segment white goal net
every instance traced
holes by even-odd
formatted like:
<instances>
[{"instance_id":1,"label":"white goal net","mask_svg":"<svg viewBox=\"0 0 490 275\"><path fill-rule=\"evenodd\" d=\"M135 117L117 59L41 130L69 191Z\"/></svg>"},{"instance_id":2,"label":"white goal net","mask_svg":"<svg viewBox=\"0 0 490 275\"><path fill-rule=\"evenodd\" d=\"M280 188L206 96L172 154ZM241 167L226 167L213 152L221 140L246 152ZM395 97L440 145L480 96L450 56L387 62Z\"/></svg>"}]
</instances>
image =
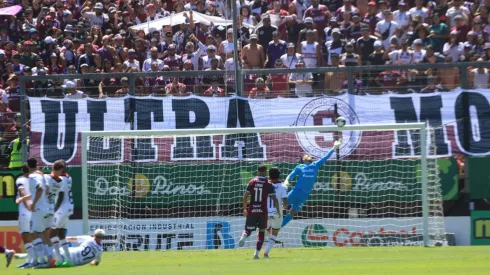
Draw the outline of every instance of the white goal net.
<instances>
[{"instance_id":1,"label":"white goal net","mask_svg":"<svg viewBox=\"0 0 490 275\"><path fill-rule=\"evenodd\" d=\"M361 125L338 128L334 126L316 127L260 128L155 131L82 132L82 167L84 194L84 231L92 231L97 228L104 228L108 236L103 245L109 250L227 249L236 248L245 224L242 206L242 198L247 184L256 174L257 166L279 167L282 180L298 165L302 155L307 152L317 159L327 153L336 138L342 137L344 142L339 151L339 157L335 154L320 168L317 181L299 215L280 231L278 247L335 246L446 245L443 216L441 190L435 160L429 157L433 149L433 131L420 124L394 124L390 125ZM247 242L246 247L255 247L253 238Z\"/></svg>"}]
</instances>

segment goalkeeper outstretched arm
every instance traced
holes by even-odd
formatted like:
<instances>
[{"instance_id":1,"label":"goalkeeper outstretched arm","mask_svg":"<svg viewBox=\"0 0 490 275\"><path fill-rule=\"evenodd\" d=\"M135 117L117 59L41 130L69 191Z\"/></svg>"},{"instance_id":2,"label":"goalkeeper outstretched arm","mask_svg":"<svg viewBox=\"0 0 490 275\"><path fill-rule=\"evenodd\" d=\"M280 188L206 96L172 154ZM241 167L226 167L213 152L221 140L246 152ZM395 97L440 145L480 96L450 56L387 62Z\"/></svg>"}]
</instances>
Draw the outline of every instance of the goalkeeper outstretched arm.
<instances>
[{"instance_id":1,"label":"goalkeeper outstretched arm","mask_svg":"<svg viewBox=\"0 0 490 275\"><path fill-rule=\"evenodd\" d=\"M317 168L318 168L324 165L325 163L340 146L342 143L342 139L340 139L336 141L335 140L333 148L327 152L327 154L320 159L314 162L312 162L312 159L310 155L305 155L302 160L305 162L310 162ZM292 180L301 172L301 168L297 165L294 170L287 176L284 182L284 186L289 187L290 185L289 180Z\"/></svg>"}]
</instances>

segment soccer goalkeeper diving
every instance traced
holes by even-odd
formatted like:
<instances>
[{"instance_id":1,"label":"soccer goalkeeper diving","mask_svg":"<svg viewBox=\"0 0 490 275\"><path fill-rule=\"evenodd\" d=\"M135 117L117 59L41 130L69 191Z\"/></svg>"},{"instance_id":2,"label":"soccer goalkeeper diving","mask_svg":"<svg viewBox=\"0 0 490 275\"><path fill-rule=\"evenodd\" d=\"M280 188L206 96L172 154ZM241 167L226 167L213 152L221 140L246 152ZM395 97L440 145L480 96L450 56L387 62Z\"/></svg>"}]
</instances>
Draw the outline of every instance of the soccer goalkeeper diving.
<instances>
[{"instance_id":1,"label":"soccer goalkeeper diving","mask_svg":"<svg viewBox=\"0 0 490 275\"><path fill-rule=\"evenodd\" d=\"M335 150L339 148L342 143L342 139L335 141L332 149L327 154L317 161L313 161L311 155L305 154L302 158L303 163L296 166L293 171L289 174L284 183L287 187L289 184L289 180L292 180L296 177L298 177L295 185L288 195L288 202L290 206L290 212L283 218L282 227L288 224L300 210L302 205L307 201L309 195L315 184L320 167L328 160Z\"/></svg>"}]
</instances>

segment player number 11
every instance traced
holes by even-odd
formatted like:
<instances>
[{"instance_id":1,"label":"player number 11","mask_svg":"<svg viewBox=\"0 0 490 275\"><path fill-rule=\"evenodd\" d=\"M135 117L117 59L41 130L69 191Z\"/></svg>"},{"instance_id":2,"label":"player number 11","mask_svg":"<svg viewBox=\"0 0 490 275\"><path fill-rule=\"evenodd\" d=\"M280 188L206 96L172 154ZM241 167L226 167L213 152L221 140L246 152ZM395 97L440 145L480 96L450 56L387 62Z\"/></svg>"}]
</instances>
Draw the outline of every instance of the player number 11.
<instances>
[{"instance_id":1,"label":"player number 11","mask_svg":"<svg viewBox=\"0 0 490 275\"><path fill-rule=\"evenodd\" d=\"M254 191L255 195L255 201L257 202L261 202L262 200L262 188L259 188L258 187L254 188L255 192Z\"/></svg>"}]
</instances>

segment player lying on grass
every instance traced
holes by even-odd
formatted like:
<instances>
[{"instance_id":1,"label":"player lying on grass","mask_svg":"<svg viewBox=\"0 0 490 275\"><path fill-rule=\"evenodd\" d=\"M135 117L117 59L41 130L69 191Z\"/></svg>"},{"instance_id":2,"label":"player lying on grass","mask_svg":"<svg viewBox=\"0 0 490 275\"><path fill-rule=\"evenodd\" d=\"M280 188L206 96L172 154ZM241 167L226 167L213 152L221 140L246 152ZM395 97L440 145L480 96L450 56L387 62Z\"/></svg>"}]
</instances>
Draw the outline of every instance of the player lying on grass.
<instances>
[{"instance_id":1,"label":"player lying on grass","mask_svg":"<svg viewBox=\"0 0 490 275\"><path fill-rule=\"evenodd\" d=\"M288 198L287 189L283 185L280 179L281 172L278 167L274 167L269 170L269 179L275 190L276 198L278 199L279 207L280 212L278 212L271 197L268 198L268 227L271 231L271 235L269 237L264 254L264 258L269 258L269 253L276 241L283 219L282 215L282 211L283 207L287 207L288 203L287 196Z\"/></svg>"},{"instance_id":2,"label":"player lying on grass","mask_svg":"<svg viewBox=\"0 0 490 275\"><path fill-rule=\"evenodd\" d=\"M257 176L250 181L243 197L243 207L244 215L246 218L245 229L239 242L239 247L243 246L246 240L257 227L259 228L258 238L256 245L256 250L254 255L254 259L259 259L259 253L263 245L265 234L265 230L267 226L268 210L267 204L269 196L272 199L279 217L282 216L280 210L278 201L276 197L274 188L267 178L267 166L262 165L258 167ZM250 196L250 204L248 201Z\"/></svg>"},{"instance_id":3,"label":"player lying on grass","mask_svg":"<svg viewBox=\"0 0 490 275\"><path fill-rule=\"evenodd\" d=\"M88 264L90 265L97 266L101 261L101 256L103 251L102 242L105 232L103 229L97 229L92 236L86 235L71 237L69 236L65 238L69 242L75 243L79 243L80 245L76 247L70 247L69 249L70 257L71 261L52 261L48 267L52 268L61 267L69 267L80 266ZM27 254L17 254L14 258L21 259L27 257Z\"/></svg>"},{"instance_id":4,"label":"player lying on grass","mask_svg":"<svg viewBox=\"0 0 490 275\"><path fill-rule=\"evenodd\" d=\"M6 267L10 267L9 266L15 254L15 251L11 250L9 250L3 246L0 246L0 254L5 254L6 260Z\"/></svg>"},{"instance_id":5,"label":"player lying on grass","mask_svg":"<svg viewBox=\"0 0 490 275\"><path fill-rule=\"evenodd\" d=\"M288 202L291 207L289 213L283 218L282 227L288 224L300 210L302 206L307 200L316 182L318 172L321 167L342 143L341 138L335 142L333 147L325 156L318 160L313 162L311 155L305 154L302 159L303 163L296 166L286 179L284 185L289 186L289 181L297 177L298 177L295 185L288 195Z\"/></svg>"}]
</instances>

